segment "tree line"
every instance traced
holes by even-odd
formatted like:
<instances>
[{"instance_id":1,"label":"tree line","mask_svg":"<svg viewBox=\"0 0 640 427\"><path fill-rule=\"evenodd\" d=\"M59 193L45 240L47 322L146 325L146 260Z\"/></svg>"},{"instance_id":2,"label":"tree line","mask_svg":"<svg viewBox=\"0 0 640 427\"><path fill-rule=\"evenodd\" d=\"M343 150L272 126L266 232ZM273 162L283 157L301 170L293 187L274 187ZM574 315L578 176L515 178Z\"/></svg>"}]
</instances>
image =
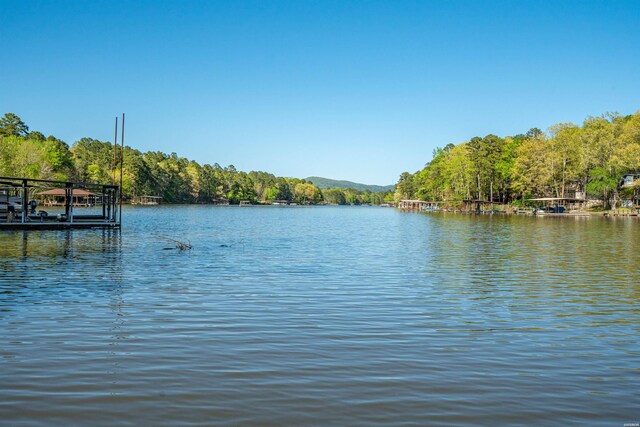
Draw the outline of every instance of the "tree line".
<instances>
[{"instance_id":1,"label":"tree line","mask_svg":"<svg viewBox=\"0 0 640 427\"><path fill-rule=\"evenodd\" d=\"M458 145L450 144L434 150L432 160L422 169L414 173L403 172L396 186L395 199L419 199L429 201L447 201L480 200L500 203L526 204L528 199L538 197L575 197L576 193L584 193L589 198L597 198L603 201L606 207L616 207L621 198L637 191L637 185L626 189L620 186L621 178L624 174L640 170L640 112L627 116L611 113L585 119L581 126L570 123L559 123L550 127L546 133L535 127L524 134L502 137L491 134L483 137L475 137Z\"/></svg>"},{"instance_id":2,"label":"tree line","mask_svg":"<svg viewBox=\"0 0 640 427\"><path fill-rule=\"evenodd\" d=\"M345 189L330 189L322 191L314 185L302 179L276 176L266 172L240 172L232 165L222 167L217 164L201 164L177 155L151 151L145 153L125 145L122 172L124 198L128 199L144 195L160 196L166 203L224 203L237 204L243 201L254 203L268 203L277 201L302 204L380 204L385 198L392 199L391 191L383 194ZM46 137L41 132L33 131L15 114L7 113L0 120L0 176L6 176L65 181L100 183L111 183L114 173L119 183L120 165L113 169L114 149L112 143L89 138L82 138L71 146L53 136Z\"/></svg>"}]
</instances>

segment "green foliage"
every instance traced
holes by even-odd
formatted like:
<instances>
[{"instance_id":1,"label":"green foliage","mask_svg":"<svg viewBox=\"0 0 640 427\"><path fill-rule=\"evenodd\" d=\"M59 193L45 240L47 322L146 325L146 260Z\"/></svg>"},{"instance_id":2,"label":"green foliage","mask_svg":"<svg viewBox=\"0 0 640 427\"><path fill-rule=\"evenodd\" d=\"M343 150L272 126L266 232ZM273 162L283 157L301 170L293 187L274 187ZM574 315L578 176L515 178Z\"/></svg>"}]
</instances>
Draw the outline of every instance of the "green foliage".
<instances>
[{"instance_id":1,"label":"green foliage","mask_svg":"<svg viewBox=\"0 0 640 427\"><path fill-rule=\"evenodd\" d=\"M393 201L393 193L390 191L375 192L369 191L358 190L347 188L330 188L322 190L323 199L325 203L337 205L379 205L385 202Z\"/></svg>"},{"instance_id":2,"label":"green foliage","mask_svg":"<svg viewBox=\"0 0 640 427\"><path fill-rule=\"evenodd\" d=\"M300 204L314 204L319 203L322 199L322 193L319 188L310 183L302 182L296 184L294 188L294 201Z\"/></svg>"},{"instance_id":3,"label":"green foliage","mask_svg":"<svg viewBox=\"0 0 640 427\"><path fill-rule=\"evenodd\" d=\"M12 135L0 137L0 175L47 179L65 180L74 174L74 168L71 159L71 155L66 145L58 141L50 141Z\"/></svg>"},{"instance_id":4,"label":"green foliage","mask_svg":"<svg viewBox=\"0 0 640 427\"><path fill-rule=\"evenodd\" d=\"M561 123L550 127L547 135L535 127L523 134L503 138L493 135L471 138L468 142L435 150L432 161L415 174L403 173L396 186L395 199L419 199L434 201L444 200L449 201L475 198L515 204L534 197L571 197L577 192L585 192L591 196L601 198L614 208L620 197L619 179L624 173L640 170L640 112L632 115L622 117L615 113L594 117L588 117L580 127L570 123Z\"/></svg>"},{"instance_id":5,"label":"green foliage","mask_svg":"<svg viewBox=\"0 0 640 427\"><path fill-rule=\"evenodd\" d=\"M6 113L0 120L0 135L7 136L25 136L29 133L29 129L27 125L16 115L12 113Z\"/></svg>"},{"instance_id":6,"label":"green foliage","mask_svg":"<svg viewBox=\"0 0 640 427\"><path fill-rule=\"evenodd\" d=\"M398 183L396 184L395 195L395 200L407 199L411 199L415 198L418 190L418 186L416 184L417 179L420 172L416 172L415 174L411 174L407 172L403 172L400 176ZM429 168L428 164L423 171L423 172Z\"/></svg>"},{"instance_id":7,"label":"green foliage","mask_svg":"<svg viewBox=\"0 0 640 427\"><path fill-rule=\"evenodd\" d=\"M617 188L619 179L615 176L612 176L606 168L602 168L595 168L589 171L589 182L587 185L587 191L591 194L603 199L608 202L609 198L608 196Z\"/></svg>"},{"instance_id":8,"label":"green foliage","mask_svg":"<svg viewBox=\"0 0 640 427\"><path fill-rule=\"evenodd\" d=\"M126 198L143 195L160 195L166 203L239 203L243 201L268 203L276 200L303 203L319 203L322 199L322 192L315 186L301 179L276 177L266 172L238 172L233 165L223 168L219 165L202 165L179 156L175 153L148 152L144 153L125 146L122 175L123 179L123 193ZM111 183L114 179L119 183L120 175L120 146L116 153L116 161L114 167L114 148L111 143L83 137L69 148L67 144L53 136L45 138L41 132L28 132L28 127L16 116L9 113L1 120L0 151L0 175L59 180L74 180L84 182Z\"/></svg>"},{"instance_id":9,"label":"green foliage","mask_svg":"<svg viewBox=\"0 0 640 427\"><path fill-rule=\"evenodd\" d=\"M383 186L362 184L344 180L336 180L320 177L312 176L304 179L315 185L322 190L333 188L353 189L362 191L379 192L391 191L394 189L394 185Z\"/></svg>"},{"instance_id":10,"label":"green foliage","mask_svg":"<svg viewBox=\"0 0 640 427\"><path fill-rule=\"evenodd\" d=\"M32 131L28 133L27 137L30 139L38 140L40 141L44 141L45 139L45 137L41 132L37 131Z\"/></svg>"}]
</instances>

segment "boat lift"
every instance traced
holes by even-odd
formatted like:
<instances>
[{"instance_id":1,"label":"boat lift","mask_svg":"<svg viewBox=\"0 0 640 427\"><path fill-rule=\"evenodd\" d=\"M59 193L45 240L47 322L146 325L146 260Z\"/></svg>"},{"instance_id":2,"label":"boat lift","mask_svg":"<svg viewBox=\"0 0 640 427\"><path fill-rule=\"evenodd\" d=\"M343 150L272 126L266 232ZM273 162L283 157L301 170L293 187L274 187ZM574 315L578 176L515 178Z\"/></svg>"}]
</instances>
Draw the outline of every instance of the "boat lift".
<instances>
[{"instance_id":1,"label":"boat lift","mask_svg":"<svg viewBox=\"0 0 640 427\"><path fill-rule=\"evenodd\" d=\"M0 230L21 229L60 229L83 228L120 228L121 222L121 211L118 207L120 189L119 185L108 185L98 184L11 177L0 177ZM37 190L49 190L53 188L63 189L64 197L61 206L62 210L53 215L43 210L38 210ZM97 207L100 213L83 214L74 212L74 191L87 190L96 194Z\"/></svg>"}]
</instances>

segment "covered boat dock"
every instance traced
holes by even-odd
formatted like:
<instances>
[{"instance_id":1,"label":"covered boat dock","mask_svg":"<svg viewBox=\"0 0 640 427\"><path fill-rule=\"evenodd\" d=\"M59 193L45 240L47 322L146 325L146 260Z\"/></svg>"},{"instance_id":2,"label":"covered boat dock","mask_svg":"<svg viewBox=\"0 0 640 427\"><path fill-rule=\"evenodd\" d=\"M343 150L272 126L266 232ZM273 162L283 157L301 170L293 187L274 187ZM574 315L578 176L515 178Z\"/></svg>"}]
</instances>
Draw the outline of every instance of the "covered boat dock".
<instances>
[{"instance_id":1,"label":"covered boat dock","mask_svg":"<svg viewBox=\"0 0 640 427\"><path fill-rule=\"evenodd\" d=\"M162 199L162 197L160 196L146 195L142 195L140 196L136 196L131 200L131 204L134 205L159 205Z\"/></svg>"},{"instance_id":2,"label":"covered boat dock","mask_svg":"<svg viewBox=\"0 0 640 427\"><path fill-rule=\"evenodd\" d=\"M397 207L402 210L414 210L428 212L438 212L436 211L452 212L486 214L503 213L509 213L507 206L498 202L494 202L482 200L468 200L463 200L433 201L411 200L400 200Z\"/></svg>"},{"instance_id":3,"label":"covered boat dock","mask_svg":"<svg viewBox=\"0 0 640 427\"><path fill-rule=\"evenodd\" d=\"M64 206L66 202L66 198L67 192L66 188L55 188L37 193L41 201L40 205L47 206ZM78 188L73 191L73 198L72 202L74 207L82 207L80 206L88 207L96 204L98 196L97 194L86 190Z\"/></svg>"},{"instance_id":4,"label":"covered boat dock","mask_svg":"<svg viewBox=\"0 0 640 427\"><path fill-rule=\"evenodd\" d=\"M398 204L398 208L404 210L408 210L431 211L440 210L442 206L443 202L435 201L409 200L400 200Z\"/></svg>"},{"instance_id":5,"label":"covered boat dock","mask_svg":"<svg viewBox=\"0 0 640 427\"><path fill-rule=\"evenodd\" d=\"M10 177L0 177L0 230L17 230L91 228L119 228L121 224L121 203L118 208L119 186L97 184ZM37 197L56 195L59 203L46 205L50 209L46 211L41 209L42 205L38 203ZM87 203L75 204L79 200L92 200L95 204ZM82 205L87 209L78 209Z\"/></svg>"},{"instance_id":6,"label":"covered boat dock","mask_svg":"<svg viewBox=\"0 0 640 427\"><path fill-rule=\"evenodd\" d=\"M526 200L533 202L537 202L538 208L534 212L535 215L546 216L588 216L589 214L584 211L586 200L581 198L553 197L545 197L543 198L532 198Z\"/></svg>"}]
</instances>

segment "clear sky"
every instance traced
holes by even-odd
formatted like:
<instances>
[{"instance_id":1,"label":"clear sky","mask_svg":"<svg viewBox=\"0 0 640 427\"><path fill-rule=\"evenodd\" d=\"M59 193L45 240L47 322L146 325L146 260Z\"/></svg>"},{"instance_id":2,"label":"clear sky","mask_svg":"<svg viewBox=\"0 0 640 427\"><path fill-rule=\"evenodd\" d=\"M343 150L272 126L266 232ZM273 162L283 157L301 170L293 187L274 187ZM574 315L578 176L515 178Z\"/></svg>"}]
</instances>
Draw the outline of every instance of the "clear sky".
<instances>
[{"instance_id":1,"label":"clear sky","mask_svg":"<svg viewBox=\"0 0 640 427\"><path fill-rule=\"evenodd\" d=\"M240 170L263 170L282 176L304 177L314 175L374 184L394 184L401 172L418 170L430 159L433 148L488 134L511 135L569 120L580 124L585 117L612 111L629 114L640 110L640 1L443 1L327 1L183 1L36 1L0 0L0 82L0 114L15 112L33 129L56 136L71 144L83 136L112 141L114 116L126 112L126 144L138 149L171 152L204 163L234 164Z\"/></svg>"}]
</instances>

